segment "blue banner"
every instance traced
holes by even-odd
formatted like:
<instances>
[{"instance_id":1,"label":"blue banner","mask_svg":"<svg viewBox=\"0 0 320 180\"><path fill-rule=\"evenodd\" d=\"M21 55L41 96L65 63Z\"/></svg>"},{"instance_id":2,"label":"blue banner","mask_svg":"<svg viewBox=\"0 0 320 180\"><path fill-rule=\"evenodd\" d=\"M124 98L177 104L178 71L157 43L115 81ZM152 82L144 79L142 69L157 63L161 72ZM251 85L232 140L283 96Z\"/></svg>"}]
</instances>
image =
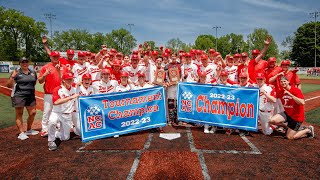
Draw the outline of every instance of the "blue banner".
<instances>
[{"instance_id":1,"label":"blue banner","mask_svg":"<svg viewBox=\"0 0 320 180\"><path fill-rule=\"evenodd\" d=\"M82 141L84 142L92 140L130 133L153 128L161 127L166 125L166 117L165 96L163 87L158 86L156 87L125 92L121 92L106 94L99 94L79 97L79 110L81 125L81 129Z\"/></svg>"},{"instance_id":2,"label":"blue banner","mask_svg":"<svg viewBox=\"0 0 320 180\"><path fill-rule=\"evenodd\" d=\"M223 86L206 84L184 83L179 83L178 88L178 117L181 121L215 125L216 126L240 129L254 131L258 131L258 121L259 99L259 88L243 88L228 86Z\"/></svg>"}]
</instances>

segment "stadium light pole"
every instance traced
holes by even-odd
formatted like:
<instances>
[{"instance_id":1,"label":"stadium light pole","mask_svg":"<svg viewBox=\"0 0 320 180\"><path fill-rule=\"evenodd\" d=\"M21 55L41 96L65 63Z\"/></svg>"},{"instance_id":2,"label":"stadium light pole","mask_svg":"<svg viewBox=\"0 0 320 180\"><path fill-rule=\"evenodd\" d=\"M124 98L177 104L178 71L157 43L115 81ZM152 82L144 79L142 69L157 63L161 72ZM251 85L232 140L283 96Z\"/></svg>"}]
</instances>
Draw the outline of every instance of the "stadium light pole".
<instances>
[{"instance_id":1,"label":"stadium light pole","mask_svg":"<svg viewBox=\"0 0 320 180\"><path fill-rule=\"evenodd\" d=\"M319 16L320 12L315 11L315 12L311 13L310 12L311 18L314 18L315 26L315 67L317 67L316 63L317 59L316 52L316 42L317 44L316 39L316 29L317 17Z\"/></svg>"},{"instance_id":2,"label":"stadium light pole","mask_svg":"<svg viewBox=\"0 0 320 180\"><path fill-rule=\"evenodd\" d=\"M130 35L131 33L131 27L135 25L131 23L132 24L127 24L128 27L129 25Z\"/></svg>"},{"instance_id":3,"label":"stadium light pole","mask_svg":"<svg viewBox=\"0 0 320 180\"><path fill-rule=\"evenodd\" d=\"M47 13L43 15L45 16L45 18L49 19L50 25L51 41L52 39L52 19L56 19L56 15L51 13Z\"/></svg>"},{"instance_id":4,"label":"stadium light pole","mask_svg":"<svg viewBox=\"0 0 320 180\"><path fill-rule=\"evenodd\" d=\"M213 26L215 27L211 28L216 30L216 39L215 37L216 41L216 51L218 51L217 46L217 32L218 28L222 28L219 26Z\"/></svg>"}]
</instances>

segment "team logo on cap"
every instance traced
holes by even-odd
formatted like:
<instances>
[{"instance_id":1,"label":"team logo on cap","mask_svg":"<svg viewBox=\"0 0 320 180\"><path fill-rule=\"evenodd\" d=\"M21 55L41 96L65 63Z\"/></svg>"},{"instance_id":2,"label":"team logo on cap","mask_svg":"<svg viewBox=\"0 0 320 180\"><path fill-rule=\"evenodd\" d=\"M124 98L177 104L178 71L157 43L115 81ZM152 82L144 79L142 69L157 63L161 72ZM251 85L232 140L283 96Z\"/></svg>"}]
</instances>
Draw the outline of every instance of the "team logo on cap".
<instances>
[{"instance_id":1,"label":"team logo on cap","mask_svg":"<svg viewBox=\"0 0 320 180\"><path fill-rule=\"evenodd\" d=\"M102 109L99 105L95 104L94 105L88 106L84 113L85 123L85 132L95 131L96 130L104 129L106 128L104 116L104 113Z\"/></svg>"}]
</instances>

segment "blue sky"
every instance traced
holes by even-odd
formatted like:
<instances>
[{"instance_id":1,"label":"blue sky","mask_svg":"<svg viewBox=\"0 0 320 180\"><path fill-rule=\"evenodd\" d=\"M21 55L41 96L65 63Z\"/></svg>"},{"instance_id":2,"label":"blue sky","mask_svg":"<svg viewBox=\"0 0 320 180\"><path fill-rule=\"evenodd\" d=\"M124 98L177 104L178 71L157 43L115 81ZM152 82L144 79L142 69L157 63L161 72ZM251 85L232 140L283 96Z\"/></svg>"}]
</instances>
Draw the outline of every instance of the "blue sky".
<instances>
[{"instance_id":1,"label":"blue sky","mask_svg":"<svg viewBox=\"0 0 320 180\"><path fill-rule=\"evenodd\" d=\"M49 20L44 17L44 13L52 13L56 15L56 19L53 22L53 30L85 29L92 33L97 32L107 33L114 29L123 28L129 29L128 24L135 24L132 28L132 33L139 43L149 40L154 40L157 45L165 45L168 40L172 38L179 38L184 42L193 44L197 36L201 34L210 34L215 35L215 30L212 29L213 26L222 26L218 31L218 36L220 36L231 33L241 34L246 38L248 34L252 33L255 28L266 28L274 38L278 45L280 50L284 49L281 44L285 37L294 33L299 26L312 20L309 13L320 10L320 0L214 0L202 0L194 1L172 0L104 0L88 0L88 1L76 0L0 0L0 6L16 9L22 11L26 15L40 21L46 22L49 31Z\"/></svg>"}]
</instances>

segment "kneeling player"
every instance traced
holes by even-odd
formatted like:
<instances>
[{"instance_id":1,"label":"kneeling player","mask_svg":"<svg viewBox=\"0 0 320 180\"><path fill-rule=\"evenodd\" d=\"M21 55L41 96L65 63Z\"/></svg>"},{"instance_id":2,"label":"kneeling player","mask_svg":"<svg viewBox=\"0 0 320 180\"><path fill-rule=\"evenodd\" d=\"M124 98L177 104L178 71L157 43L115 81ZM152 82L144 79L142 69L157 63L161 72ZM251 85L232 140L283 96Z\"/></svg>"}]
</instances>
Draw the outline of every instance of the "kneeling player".
<instances>
[{"instance_id":1,"label":"kneeling player","mask_svg":"<svg viewBox=\"0 0 320 180\"><path fill-rule=\"evenodd\" d=\"M56 150L57 146L55 142L56 136L56 126L59 121L60 123L60 139L63 140L68 140L70 137L70 130L72 126L72 113L74 112L75 108L75 102L77 97L79 97L79 94L76 94L76 89L72 87L73 79L74 78L72 73L67 73L62 76L62 85L55 88L53 92L53 96L52 99L53 103L53 107L52 112L49 119L48 138L48 144L49 150Z\"/></svg>"}]
</instances>

